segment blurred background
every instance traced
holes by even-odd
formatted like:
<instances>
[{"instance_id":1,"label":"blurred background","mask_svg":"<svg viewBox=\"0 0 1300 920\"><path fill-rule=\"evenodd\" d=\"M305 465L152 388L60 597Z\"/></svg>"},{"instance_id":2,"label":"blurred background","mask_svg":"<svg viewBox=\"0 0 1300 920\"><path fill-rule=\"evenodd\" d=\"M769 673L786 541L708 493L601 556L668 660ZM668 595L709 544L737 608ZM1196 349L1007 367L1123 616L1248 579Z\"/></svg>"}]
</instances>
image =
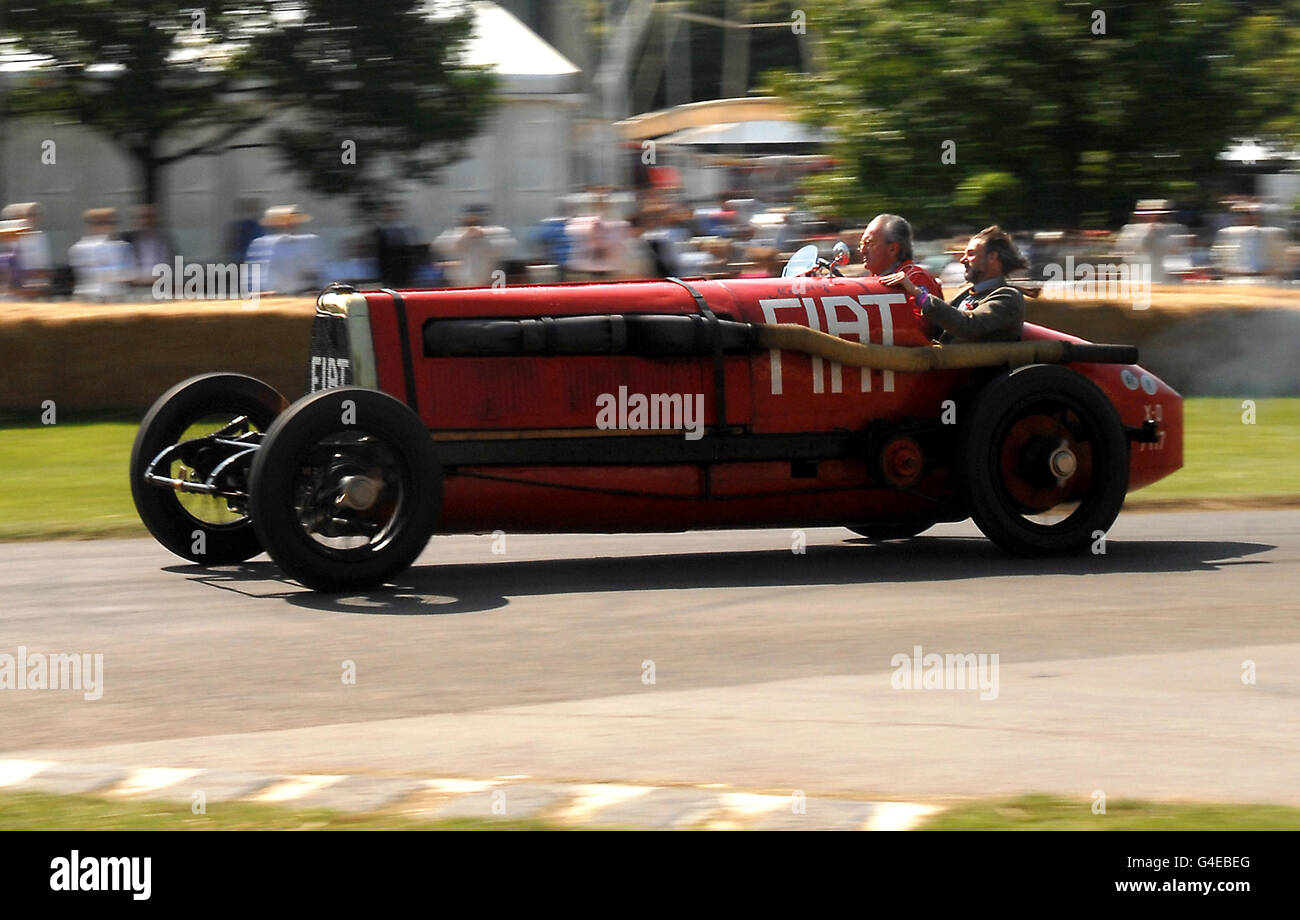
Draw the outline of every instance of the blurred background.
<instances>
[{"instance_id":1,"label":"blurred background","mask_svg":"<svg viewBox=\"0 0 1300 920\"><path fill-rule=\"evenodd\" d=\"M333 280L408 286L622 277L771 275L802 242L851 242L877 212L902 214L916 230L918 259L954 286L961 274L950 253L972 232L995 222L1014 232L1040 279L1068 257L1089 264L1149 263L1155 283L1294 283L1300 276L1295 217L1300 189L1300 5L1293 1L1151 0L1095 5L1067 0L1009 0L995 5L939 0L676 0L504 0L481 2L395 0L364 6L333 0L246 0L178 5L157 0L15 0L0 13L0 295L9 299L156 300L152 267L175 259L205 263L263 262L265 289L302 294ZM270 264L273 242L298 237L293 253Z\"/></svg>"}]
</instances>

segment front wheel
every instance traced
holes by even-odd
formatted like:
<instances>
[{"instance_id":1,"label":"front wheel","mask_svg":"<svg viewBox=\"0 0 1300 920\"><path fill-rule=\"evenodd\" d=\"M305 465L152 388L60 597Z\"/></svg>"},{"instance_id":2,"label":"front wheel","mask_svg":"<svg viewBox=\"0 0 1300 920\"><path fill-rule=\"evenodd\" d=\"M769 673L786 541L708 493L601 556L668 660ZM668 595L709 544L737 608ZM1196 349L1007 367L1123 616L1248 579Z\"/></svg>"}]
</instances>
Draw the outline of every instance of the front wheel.
<instances>
[{"instance_id":1,"label":"front wheel","mask_svg":"<svg viewBox=\"0 0 1300 920\"><path fill-rule=\"evenodd\" d=\"M196 562L217 565L240 562L258 554L262 549L244 508L248 452L256 446L259 433L267 430L285 405L284 397L261 380L239 374L211 373L184 380L163 394L149 410L138 429L130 457L130 488L138 514L152 535L169 551ZM202 484L220 470L220 495L186 491L164 483ZM223 462L243 452L245 462ZM145 479L152 467L152 482Z\"/></svg>"},{"instance_id":2,"label":"front wheel","mask_svg":"<svg viewBox=\"0 0 1300 920\"><path fill-rule=\"evenodd\" d=\"M1129 471L1128 444L1120 418L1107 396L1091 381L1066 367L1032 364L987 384L968 414L963 433L961 461L967 505L978 528L997 545L1018 555L1037 556L1080 552L1096 542L1114 522L1126 497Z\"/></svg>"},{"instance_id":3,"label":"front wheel","mask_svg":"<svg viewBox=\"0 0 1300 920\"><path fill-rule=\"evenodd\" d=\"M441 508L442 472L429 431L406 405L383 393L362 388L334 388L306 397L291 406L273 425L255 459L250 476L250 516L264 548L286 574L313 589L327 591L368 589L384 583L414 563L431 535Z\"/></svg>"}]
</instances>

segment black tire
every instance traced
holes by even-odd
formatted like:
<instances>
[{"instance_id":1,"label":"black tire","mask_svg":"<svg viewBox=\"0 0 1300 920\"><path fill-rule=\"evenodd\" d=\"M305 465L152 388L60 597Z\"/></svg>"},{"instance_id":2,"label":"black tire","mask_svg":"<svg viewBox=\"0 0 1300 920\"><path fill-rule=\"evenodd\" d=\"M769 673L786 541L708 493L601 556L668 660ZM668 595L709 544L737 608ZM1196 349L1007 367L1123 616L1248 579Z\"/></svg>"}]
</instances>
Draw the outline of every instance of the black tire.
<instances>
[{"instance_id":1,"label":"black tire","mask_svg":"<svg viewBox=\"0 0 1300 920\"><path fill-rule=\"evenodd\" d=\"M368 589L383 584L410 566L426 545L440 514L443 474L432 440L422 421L404 404L382 392L361 388L336 388L309 395L295 403L275 421L254 461L250 477L250 516L263 547L286 574L314 590L331 592ZM373 494L366 508L350 508L342 504L347 476L362 479Z\"/></svg>"},{"instance_id":2,"label":"black tire","mask_svg":"<svg viewBox=\"0 0 1300 920\"><path fill-rule=\"evenodd\" d=\"M980 393L963 427L961 457L965 500L976 525L995 544L1015 554L1031 557L1082 552L1110 528L1122 507L1128 489L1129 447L1120 418L1106 395L1088 379L1062 366L1032 365L995 379ZM1070 514L1050 522L1029 519L1064 505L1075 505ZM1074 472L1057 479L1052 458L1061 450Z\"/></svg>"},{"instance_id":3,"label":"black tire","mask_svg":"<svg viewBox=\"0 0 1300 920\"><path fill-rule=\"evenodd\" d=\"M243 561L261 552L260 543L248 518L230 513L232 520L221 522L196 516L195 504L205 501L215 505L217 501L203 496L188 495L144 481L144 474L150 463L167 447L178 442L187 431L204 419L218 417L231 420L243 414L259 430L265 432L286 405L284 397L268 384L243 374L215 373L193 377L172 387L153 404L139 427L130 457L130 486L137 513L152 535L172 553L196 562L218 565ZM203 532L201 552L196 552L196 531ZM221 426L213 423L211 431Z\"/></svg>"},{"instance_id":4,"label":"black tire","mask_svg":"<svg viewBox=\"0 0 1300 920\"><path fill-rule=\"evenodd\" d=\"M846 525L847 530L873 541L880 541L908 539L919 535L937 523L933 521L922 521L920 522L872 524L868 525Z\"/></svg>"}]
</instances>

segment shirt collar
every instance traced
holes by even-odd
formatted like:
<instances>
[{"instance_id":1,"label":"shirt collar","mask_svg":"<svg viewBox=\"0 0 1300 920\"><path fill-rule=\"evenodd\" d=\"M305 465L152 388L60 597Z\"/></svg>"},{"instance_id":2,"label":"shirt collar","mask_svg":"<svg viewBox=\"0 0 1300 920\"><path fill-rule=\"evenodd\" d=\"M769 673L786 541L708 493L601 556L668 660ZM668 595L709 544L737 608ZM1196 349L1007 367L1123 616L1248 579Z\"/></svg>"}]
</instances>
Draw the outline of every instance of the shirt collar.
<instances>
[{"instance_id":1,"label":"shirt collar","mask_svg":"<svg viewBox=\"0 0 1300 920\"><path fill-rule=\"evenodd\" d=\"M995 277L986 279L973 285L971 289L971 294L981 294L1003 285L1004 281L1004 276L997 276Z\"/></svg>"}]
</instances>

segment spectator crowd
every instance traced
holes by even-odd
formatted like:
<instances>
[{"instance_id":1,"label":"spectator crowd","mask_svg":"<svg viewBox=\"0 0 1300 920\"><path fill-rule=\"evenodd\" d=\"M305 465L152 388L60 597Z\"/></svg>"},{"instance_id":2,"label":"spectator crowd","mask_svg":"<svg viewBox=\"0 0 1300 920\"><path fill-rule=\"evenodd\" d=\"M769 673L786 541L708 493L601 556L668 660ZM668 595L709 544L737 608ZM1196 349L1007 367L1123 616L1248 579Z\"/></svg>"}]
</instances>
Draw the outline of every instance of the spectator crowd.
<instances>
[{"instance_id":1,"label":"spectator crowd","mask_svg":"<svg viewBox=\"0 0 1300 920\"><path fill-rule=\"evenodd\" d=\"M396 288L499 285L512 283L671 277L769 277L779 274L786 257L801 245L814 241L826 252L840 238L857 250L861 230L839 227L795 207L730 193L695 208L661 191L642 196L607 188L595 188L561 199L555 215L518 234L495 222L486 205L465 206L456 224L426 239L395 202L378 209L373 220L332 254L311 229L312 217L292 204L264 208L257 199L241 198L222 244L227 263L256 266L257 294L294 295L313 294L331 281ZM1219 212L1195 216L1193 230L1169 200L1139 200L1128 224L1117 232L1057 230L1015 234L1015 241L1028 260L1029 277L1045 278L1069 256L1080 262L1149 265L1151 283L1212 280L1263 281L1300 280L1300 252L1280 216L1255 199L1239 196L1221 201ZM158 266L169 266L181 255L153 205L137 205L123 230L115 208L97 207L83 212L84 232L65 254L52 252L39 202L9 204L0 211L0 300L70 299L109 303L159 298ZM917 260L943 284L957 286L963 274L950 242L917 245Z\"/></svg>"}]
</instances>

